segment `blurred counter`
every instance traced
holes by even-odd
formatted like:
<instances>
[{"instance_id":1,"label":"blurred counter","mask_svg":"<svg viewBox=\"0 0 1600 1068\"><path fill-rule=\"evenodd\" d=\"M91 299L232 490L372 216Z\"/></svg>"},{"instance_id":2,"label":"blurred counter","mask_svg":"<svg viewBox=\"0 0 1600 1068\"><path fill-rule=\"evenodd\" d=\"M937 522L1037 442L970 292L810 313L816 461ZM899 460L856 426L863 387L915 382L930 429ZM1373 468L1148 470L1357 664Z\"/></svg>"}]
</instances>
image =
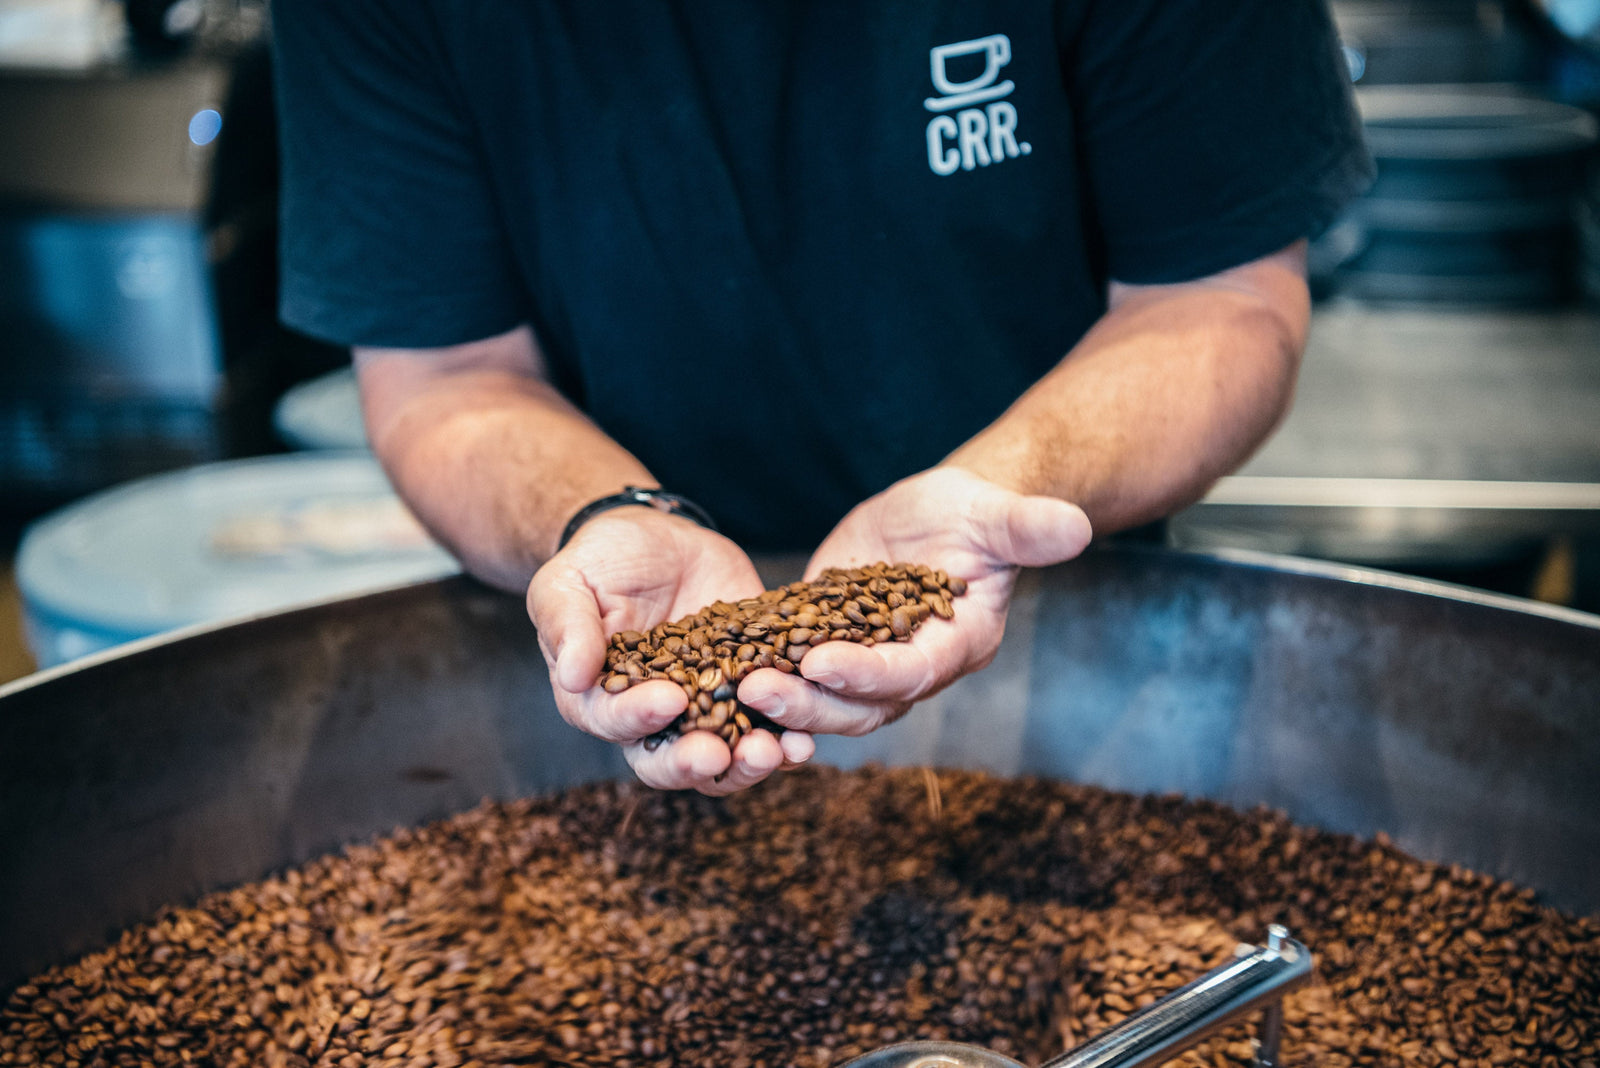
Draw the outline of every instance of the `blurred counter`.
<instances>
[{"instance_id":1,"label":"blurred counter","mask_svg":"<svg viewBox=\"0 0 1600 1068\"><path fill-rule=\"evenodd\" d=\"M1203 502L1174 519L1173 538L1187 547L1243 546L1384 565L1467 565L1500 559L1556 536L1600 537L1600 313L1592 311L1525 312L1375 307L1337 302L1318 309L1293 411L1279 433L1236 475L1222 480Z\"/></svg>"}]
</instances>

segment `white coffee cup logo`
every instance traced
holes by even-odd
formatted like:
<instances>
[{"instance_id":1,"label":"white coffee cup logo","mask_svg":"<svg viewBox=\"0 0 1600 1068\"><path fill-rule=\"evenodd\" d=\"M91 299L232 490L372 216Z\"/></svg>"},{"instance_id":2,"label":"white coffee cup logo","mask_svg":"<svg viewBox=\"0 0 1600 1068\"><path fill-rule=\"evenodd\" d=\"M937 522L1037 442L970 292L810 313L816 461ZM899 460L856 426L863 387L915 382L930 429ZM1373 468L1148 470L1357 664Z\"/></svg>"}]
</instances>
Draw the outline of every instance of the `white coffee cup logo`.
<instances>
[{"instance_id":1,"label":"white coffee cup logo","mask_svg":"<svg viewBox=\"0 0 1600 1068\"><path fill-rule=\"evenodd\" d=\"M1004 99L1016 89L1013 80L998 81L1001 70L1013 60L1010 40L1005 34L992 35L931 48L930 67L933 85L943 95L924 99L925 108L934 114L926 126L927 163L931 171L940 177L977 169L1029 154L1033 146L1017 138L1018 112L1013 102ZM953 61L959 73L974 70L981 55L982 72L965 80L953 81L949 73Z\"/></svg>"},{"instance_id":2,"label":"white coffee cup logo","mask_svg":"<svg viewBox=\"0 0 1600 1068\"><path fill-rule=\"evenodd\" d=\"M935 47L929 52L933 85L944 96L925 99L925 107L930 111L941 112L1007 96L1015 87L1011 80L995 84L1001 69L1011 61L1011 45L1008 37L1003 33ZM948 75L947 64L952 60L980 54L984 55L984 70L977 77L961 82L952 82Z\"/></svg>"}]
</instances>

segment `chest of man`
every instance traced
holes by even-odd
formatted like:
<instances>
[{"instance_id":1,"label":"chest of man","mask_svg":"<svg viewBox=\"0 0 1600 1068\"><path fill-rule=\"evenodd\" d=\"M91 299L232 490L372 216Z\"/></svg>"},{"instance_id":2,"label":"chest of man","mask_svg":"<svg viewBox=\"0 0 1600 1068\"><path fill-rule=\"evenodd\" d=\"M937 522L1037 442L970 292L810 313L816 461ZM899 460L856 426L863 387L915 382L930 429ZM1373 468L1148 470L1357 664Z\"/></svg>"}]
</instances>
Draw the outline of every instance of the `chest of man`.
<instances>
[{"instance_id":1,"label":"chest of man","mask_svg":"<svg viewBox=\"0 0 1600 1068\"><path fill-rule=\"evenodd\" d=\"M968 3L740 2L736 0L623 0L605 4L463 0L444 23L454 76L475 130L529 301L529 314L562 383L622 444L648 455L663 480L704 481L711 463L663 473L657 457L674 441L693 441L713 455L737 452L751 425L811 426L807 488L834 509L934 461L992 419L1064 354L1100 313L1101 297L1077 174L1073 125L1052 4L1011 0ZM838 391L860 398L870 421L839 405ZM739 420L715 418L736 406Z\"/></svg>"},{"instance_id":2,"label":"chest of man","mask_svg":"<svg viewBox=\"0 0 1600 1068\"><path fill-rule=\"evenodd\" d=\"M762 299L750 290L768 288L807 315L848 306L865 283L876 315L893 315L998 286L1014 272L1066 286L1086 283L1073 118L1063 82L1055 5L1014 0L967 3L754 3L735 0L630 0L600 4L546 3L462 5L449 21L455 70L534 298L556 315L561 294L588 299L626 280L637 300L667 284L723 303ZM895 275L914 283L896 294Z\"/></svg>"}]
</instances>

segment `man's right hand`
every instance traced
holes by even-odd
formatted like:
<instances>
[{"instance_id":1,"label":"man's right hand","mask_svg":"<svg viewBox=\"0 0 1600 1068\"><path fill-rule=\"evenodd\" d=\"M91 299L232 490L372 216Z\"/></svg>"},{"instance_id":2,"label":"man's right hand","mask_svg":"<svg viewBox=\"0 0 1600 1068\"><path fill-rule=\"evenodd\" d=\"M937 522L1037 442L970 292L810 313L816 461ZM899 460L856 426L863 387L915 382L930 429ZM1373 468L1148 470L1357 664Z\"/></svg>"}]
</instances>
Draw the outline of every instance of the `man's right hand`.
<instances>
[{"instance_id":1,"label":"man's right hand","mask_svg":"<svg viewBox=\"0 0 1600 1068\"><path fill-rule=\"evenodd\" d=\"M721 737L696 730L649 751L643 740L670 725L686 708L688 699L681 687L664 680L644 682L612 696L598 686L609 635L622 630L645 631L656 624L690 614L719 599L731 601L760 594L764 587L748 557L735 543L688 520L638 505L605 512L582 525L569 543L538 570L528 588L527 605L549 668L557 705L563 717L575 727L623 746L627 760L643 783L662 789L695 789L714 796L749 788L782 766L800 764L811 756L815 744L806 732L788 731L779 737L760 729L742 738L732 753Z\"/></svg>"}]
</instances>

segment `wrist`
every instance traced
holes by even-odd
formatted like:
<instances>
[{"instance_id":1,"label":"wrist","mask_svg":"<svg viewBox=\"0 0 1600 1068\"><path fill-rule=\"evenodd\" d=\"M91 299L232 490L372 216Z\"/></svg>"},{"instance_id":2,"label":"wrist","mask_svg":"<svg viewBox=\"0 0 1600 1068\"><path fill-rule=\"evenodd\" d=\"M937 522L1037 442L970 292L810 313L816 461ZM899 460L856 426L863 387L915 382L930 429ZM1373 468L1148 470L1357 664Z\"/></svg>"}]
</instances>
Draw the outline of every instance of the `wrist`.
<instances>
[{"instance_id":1,"label":"wrist","mask_svg":"<svg viewBox=\"0 0 1600 1068\"><path fill-rule=\"evenodd\" d=\"M582 528L601 517L618 510L644 508L661 515L679 517L715 533L718 528L708 512L686 497L658 488L646 488L630 485L619 492L603 496L588 502L575 513L563 528L556 547L558 552L568 544Z\"/></svg>"},{"instance_id":2,"label":"wrist","mask_svg":"<svg viewBox=\"0 0 1600 1068\"><path fill-rule=\"evenodd\" d=\"M994 486L1023 495L1050 494L1037 475L1040 466L1025 442L987 439L973 439L944 458L933 470L948 470L975 477Z\"/></svg>"}]
</instances>

